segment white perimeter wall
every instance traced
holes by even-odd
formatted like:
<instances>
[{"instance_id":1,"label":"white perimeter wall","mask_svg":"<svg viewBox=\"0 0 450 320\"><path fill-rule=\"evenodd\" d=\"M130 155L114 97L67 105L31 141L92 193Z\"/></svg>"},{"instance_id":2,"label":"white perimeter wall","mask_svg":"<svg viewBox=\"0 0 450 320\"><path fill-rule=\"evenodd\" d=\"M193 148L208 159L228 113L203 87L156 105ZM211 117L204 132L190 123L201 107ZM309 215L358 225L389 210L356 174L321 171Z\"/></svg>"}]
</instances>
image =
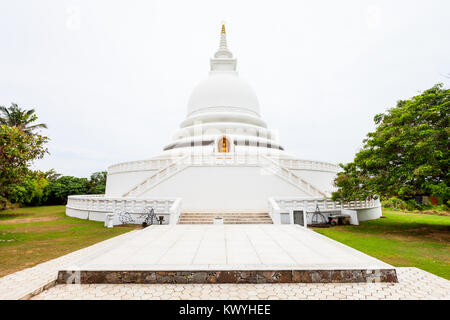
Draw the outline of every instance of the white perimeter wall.
<instances>
[{"instance_id":1,"label":"white perimeter wall","mask_svg":"<svg viewBox=\"0 0 450 320\"><path fill-rule=\"evenodd\" d=\"M380 218L382 215L382 209L381 204L379 207L364 209L357 209L358 216L358 220L361 221L366 221Z\"/></svg>"},{"instance_id":2,"label":"white perimeter wall","mask_svg":"<svg viewBox=\"0 0 450 320\"><path fill-rule=\"evenodd\" d=\"M219 167L206 166L202 167L189 167L167 179L139 197L182 197L182 212L268 212L268 197L306 197L310 196L278 176L264 172L261 167L251 166L245 167L229 166Z\"/></svg>"}]
</instances>

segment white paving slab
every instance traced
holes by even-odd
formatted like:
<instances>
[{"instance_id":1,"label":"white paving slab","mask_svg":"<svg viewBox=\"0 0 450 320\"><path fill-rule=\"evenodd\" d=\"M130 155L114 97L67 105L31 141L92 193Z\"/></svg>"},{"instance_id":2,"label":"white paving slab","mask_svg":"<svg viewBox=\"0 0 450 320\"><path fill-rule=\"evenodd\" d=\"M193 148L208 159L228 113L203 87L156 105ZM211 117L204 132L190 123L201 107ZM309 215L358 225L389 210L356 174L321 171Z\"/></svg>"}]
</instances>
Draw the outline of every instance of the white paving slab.
<instances>
[{"instance_id":1,"label":"white paving slab","mask_svg":"<svg viewBox=\"0 0 450 320\"><path fill-rule=\"evenodd\" d=\"M383 269L390 269L394 267L354 249L312 231L296 225L163 225L149 227L140 231L134 232L132 236L126 237L103 250L99 250L73 263L74 270L185 270L282 270L286 269L307 270Z\"/></svg>"}]
</instances>

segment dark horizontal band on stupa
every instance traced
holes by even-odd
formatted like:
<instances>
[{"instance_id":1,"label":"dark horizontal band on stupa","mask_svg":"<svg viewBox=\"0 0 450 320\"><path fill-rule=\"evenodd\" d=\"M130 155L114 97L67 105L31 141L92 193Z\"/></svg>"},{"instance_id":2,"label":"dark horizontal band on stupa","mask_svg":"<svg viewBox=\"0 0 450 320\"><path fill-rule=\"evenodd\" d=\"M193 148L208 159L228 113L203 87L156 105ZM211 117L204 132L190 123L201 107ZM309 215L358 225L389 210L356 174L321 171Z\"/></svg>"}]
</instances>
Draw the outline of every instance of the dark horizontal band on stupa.
<instances>
[{"instance_id":1,"label":"dark horizontal band on stupa","mask_svg":"<svg viewBox=\"0 0 450 320\"><path fill-rule=\"evenodd\" d=\"M271 143L267 143L256 141L251 141L247 139L245 140L240 140L238 139L233 141L234 146L243 146L256 147L276 149L280 150L284 150L284 148L278 145ZM167 146L163 149L165 151L174 149L179 148L193 147L200 146L208 146L213 145L215 141L213 140L204 140L200 141L190 141L181 143L177 143L171 144Z\"/></svg>"}]
</instances>

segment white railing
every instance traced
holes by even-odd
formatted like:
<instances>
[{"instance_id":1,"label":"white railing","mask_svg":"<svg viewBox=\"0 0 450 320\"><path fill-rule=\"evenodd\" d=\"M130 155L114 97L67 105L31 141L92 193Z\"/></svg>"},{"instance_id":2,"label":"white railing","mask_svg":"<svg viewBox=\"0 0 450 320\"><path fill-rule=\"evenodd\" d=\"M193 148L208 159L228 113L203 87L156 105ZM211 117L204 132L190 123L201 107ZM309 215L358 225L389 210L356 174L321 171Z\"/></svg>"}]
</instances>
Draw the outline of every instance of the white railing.
<instances>
[{"instance_id":1,"label":"white railing","mask_svg":"<svg viewBox=\"0 0 450 320\"><path fill-rule=\"evenodd\" d=\"M333 201L329 199L321 198L290 198L281 197L273 198L272 196L269 200L269 214L274 222L275 223L281 223L281 219L280 217L281 213L288 213L294 210L301 210L305 212L314 212L317 207L323 212L337 210L353 210L375 208L380 207L381 205L379 197L375 197L367 200L360 200L347 202Z\"/></svg>"},{"instance_id":2,"label":"white railing","mask_svg":"<svg viewBox=\"0 0 450 320\"><path fill-rule=\"evenodd\" d=\"M316 187L311 184L305 180L299 177L289 169L280 165L278 162L268 157L262 156L261 158L266 166L263 168L268 168L274 173L288 181L307 193L312 196L321 197L326 197L326 194Z\"/></svg>"},{"instance_id":3,"label":"white railing","mask_svg":"<svg viewBox=\"0 0 450 320\"><path fill-rule=\"evenodd\" d=\"M340 170L340 166L330 163L310 160L294 159L286 159L274 157L270 158L279 163L283 166L289 169L297 169L312 170L327 171L336 173Z\"/></svg>"},{"instance_id":4,"label":"white railing","mask_svg":"<svg viewBox=\"0 0 450 320\"><path fill-rule=\"evenodd\" d=\"M142 213L146 207L152 207L156 214L169 214L169 224L176 224L181 212L181 198L120 198L106 197L103 195L75 195L73 196L69 196L66 207L71 209L78 210L99 212L112 213L116 213L122 211L133 213Z\"/></svg>"},{"instance_id":5,"label":"white railing","mask_svg":"<svg viewBox=\"0 0 450 320\"><path fill-rule=\"evenodd\" d=\"M154 174L138 184L130 190L123 195L123 197L133 197L141 195L144 192L148 190L153 186L168 178L169 177L187 167L188 165L188 161L186 161L189 156L185 156L180 158L176 161L171 163L167 166L161 169Z\"/></svg>"},{"instance_id":6,"label":"white railing","mask_svg":"<svg viewBox=\"0 0 450 320\"><path fill-rule=\"evenodd\" d=\"M167 166L171 163L177 160L179 158L165 158L163 159L152 159L133 161L120 163L112 165L108 167L108 174L112 174L124 172L135 171L158 170Z\"/></svg>"},{"instance_id":7,"label":"white railing","mask_svg":"<svg viewBox=\"0 0 450 320\"><path fill-rule=\"evenodd\" d=\"M179 157L173 158L151 159L144 160L132 161L115 164L108 167L108 174L114 174L123 172L138 171L161 170L179 159ZM296 159L287 159L275 157L269 157L273 160L279 163L280 165L289 169L296 169L315 170L337 172L340 170L340 166L330 163L317 161ZM232 163L237 163L250 164L258 159L259 155L243 154L236 153L225 156L219 154L202 156L203 155L193 155L192 157L198 162L199 158L212 160L214 164L226 163L225 159L234 159ZM215 161L220 159L216 157L222 157L223 161ZM205 160L201 163L205 164Z\"/></svg>"},{"instance_id":8,"label":"white railing","mask_svg":"<svg viewBox=\"0 0 450 320\"><path fill-rule=\"evenodd\" d=\"M243 155L236 153L225 154L223 153L214 153L216 154L204 155L189 155L186 160L189 165L196 166L206 166L210 165L213 166L218 166L222 165L227 166L235 166L243 165L258 166L260 163L260 156L256 155Z\"/></svg>"}]
</instances>

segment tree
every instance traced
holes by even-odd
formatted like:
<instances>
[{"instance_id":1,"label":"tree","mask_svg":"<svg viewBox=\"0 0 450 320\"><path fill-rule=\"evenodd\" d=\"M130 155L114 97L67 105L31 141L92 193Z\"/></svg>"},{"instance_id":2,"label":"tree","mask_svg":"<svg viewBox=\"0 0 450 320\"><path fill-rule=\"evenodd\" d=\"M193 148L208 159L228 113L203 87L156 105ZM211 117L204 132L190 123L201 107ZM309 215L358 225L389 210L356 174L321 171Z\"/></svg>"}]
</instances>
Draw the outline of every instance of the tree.
<instances>
[{"instance_id":1,"label":"tree","mask_svg":"<svg viewBox=\"0 0 450 320\"><path fill-rule=\"evenodd\" d=\"M333 195L333 199L349 200L360 199L375 194L386 197L396 196L405 200L416 195L434 195L446 202L450 199L449 167L450 157L449 151L450 143L449 137L450 89L443 89L443 84L438 84L411 99L398 101L397 106L384 113L375 116L376 131L368 134L362 149L357 153L353 162L345 165L340 164L344 171L338 174L334 184L339 188Z\"/></svg>"},{"instance_id":2,"label":"tree","mask_svg":"<svg viewBox=\"0 0 450 320\"><path fill-rule=\"evenodd\" d=\"M85 178L79 178L71 176L62 176L53 169L45 172L28 170L26 174L20 183L12 185L8 198L10 202L28 206L65 204L69 195L90 194L103 194L105 190L107 172L96 172L91 175L89 180Z\"/></svg>"},{"instance_id":3,"label":"tree","mask_svg":"<svg viewBox=\"0 0 450 320\"><path fill-rule=\"evenodd\" d=\"M29 171L23 180L21 184L13 186L10 197L10 201L13 203L18 203L22 205L35 206L44 204L47 200L50 191L47 187L49 183L45 176L45 173L38 171Z\"/></svg>"},{"instance_id":4,"label":"tree","mask_svg":"<svg viewBox=\"0 0 450 320\"><path fill-rule=\"evenodd\" d=\"M49 181L47 188L48 190L48 195L47 204L66 204L68 196L72 195L93 194L103 194L105 191L106 179L107 171L93 173L90 177L90 179L70 176L59 176L53 169L44 173L45 178Z\"/></svg>"},{"instance_id":5,"label":"tree","mask_svg":"<svg viewBox=\"0 0 450 320\"><path fill-rule=\"evenodd\" d=\"M12 127L17 127L21 131L29 135L34 134L34 131L38 129L47 128L47 125L43 123L37 124L31 124L38 119L34 109L26 110L20 109L17 104L13 103L9 108L3 107L5 106L0 106L0 113L2 114L0 117L0 125L6 125Z\"/></svg>"},{"instance_id":6,"label":"tree","mask_svg":"<svg viewBox=\"0 0 450 320\"><path fill-rule=\"evenodd\" d=\"M48 203L53 204L65 204L69 195L80 195L88 193L89 187L87 178L79 178L71 176L62 176L53 181L50 181L48 186L49 190Z\"/></svg>"},{"instance_id":7,"label":"tree","mask_svg":"<svg viewBox=\"0 0 450 320\"><path fill-rule=\"evenodd\" d=\"M62 175L56 172L55 169L51 169L43 173L45 178L49 181L54 181L58 179L58 178L62 176Z\"/></svg>"},{"instance_id":8,"label":"tree","mask_svg":"<svg viewBox=\"0 0 450 320\"><path fill-rule=\"evenodd\" d=\"M97 172L93 173L90 177L89 184L88 182L89 188L88 193L91 194L103 194L105 193L106 183L107 172L105 171L101 171L103 172Z\"/></svg>"},{"instance_id":9,"label":"tree","mask_svg":"<svg viewBox=\"0 0 450 320\"><path fill-rule=\"evenodd\" d=\"M8 200L15 185L22 183L28 172L28 167L33 160L42 158L49 151L44 146L48 139L47 137L37 134L31 135L24 132L15 126L9 126L4 124L0 126L0 209L5 207Z\"/></svg>"}]
</instances>

